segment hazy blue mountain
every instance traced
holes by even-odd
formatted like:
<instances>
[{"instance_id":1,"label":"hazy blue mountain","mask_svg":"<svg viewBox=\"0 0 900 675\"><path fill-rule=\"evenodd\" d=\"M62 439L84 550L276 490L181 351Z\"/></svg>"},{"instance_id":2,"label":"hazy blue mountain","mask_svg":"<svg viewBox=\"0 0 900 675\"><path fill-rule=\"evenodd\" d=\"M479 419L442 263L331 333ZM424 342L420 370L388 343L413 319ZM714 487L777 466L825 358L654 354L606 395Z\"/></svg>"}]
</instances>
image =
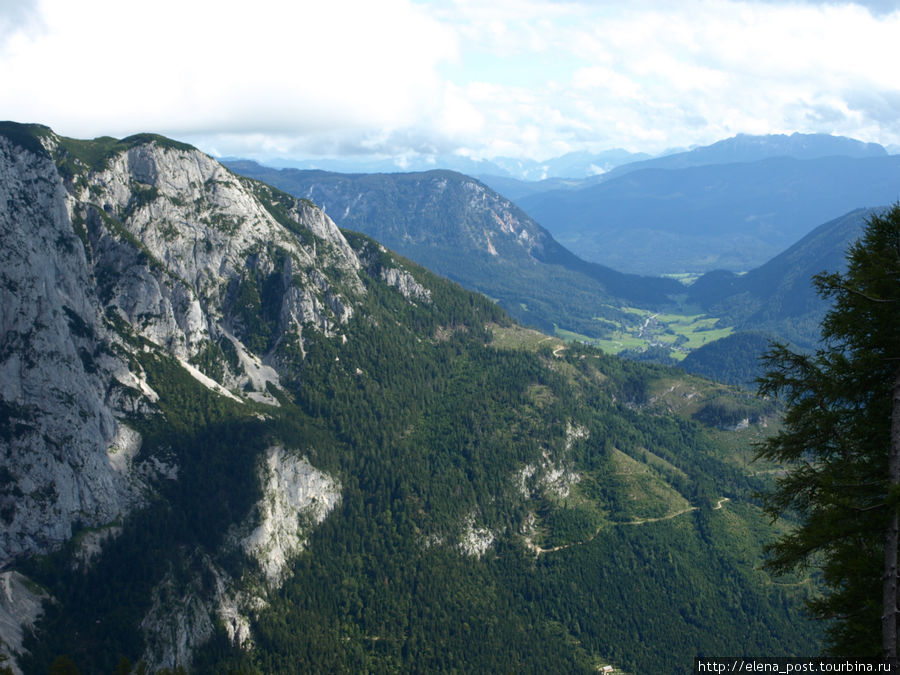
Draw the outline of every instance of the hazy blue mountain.
<instances>
[{"instance_id":1,"label":"hazy blue mountain","mask_svg":"<svg viewBox=\"0 0 900 675\"><path fill-rule=\"evenodd\" d=\"M421 155L408 157L396 158L391 157L385 158L352 157L293 160L287 159L274 159L269 162L271 166L278 168L291 168L305 170L317 170L347 173L387 173L421 171L440 169L457 171L471 175L488 174L509 175L505 166L490 160L469 158L457 155L443 155L436 157ZM238 161L242 158L220 158L225 163Z\"/></svg>"},{"instance_id":2,"label":"hazy blue mountain","mask_svg":"<svg viewBox=\"0 0 900 675\"><path fill-rule=\"evenodd\" d=\"M339 229L318 206L234 173L194 148L152 134L81 141L58 136L45 126L0 123L0 521L0 651L12 654L23 672L156 672L183 668L202 673L395 672L594 672L608 663L630 673L674 674L690 671L695 654L817 654L821 628L804 619L799 607L816 590L813 578L772 579L760 568L763 546L774 534L754 495L777 466L746 468L751 446L774 407L737 391L669 369L628 362L519 327L494 303L416 265L363 234ZM427 177L468 192L471 201L491 201L478 185L440 175ZM497 255L518 243L496 239ZM530 233L495 210L506 227ZM410 188L437 206L436 193ZM747 429L718 430L746 418Z\"/></svg>"},{"instance_id":3,"label":"hazy blue mountain","mask_svg":"<svg viewBox=\"0 0 900 675\"><path fill-rule=\"evenodd\" d=\"M513 201L517 201L523 197L534 194L556 190L578 189L592 183L582 179L562 178L556 177L539 180L525 180L505 176L478 174L477 178L496 192Z\"/></svg>"},{"instance_id":4,"label":"hazy blue mountain","mask_svg":"<svg viewBox=\"0 0 900 675\"><path fill-rule=\"evenodd\" d=\"M552 158L542 161L506 158L491 158L491 162L505 170L508 177L524 181L543 181L551 178L582 179L603 174L619 166L638 161L649 159L651 156L645 153L632 153L623 149L612 149L596 153L585 151L571 152L559 157ZM481 171L473 175L486 175L491 172Z\"/></svg>"},{"instance_id":5,"label":"hazy blue mountain","mask_svg":"<svg viewBox=\"0 0 900 675\"><path fill-rule=\"evenodd\" d=\"M708 273L698 279L689 289L689 301L714 316L721 317L721 324L736 327L736 333L691 351L680 365L686 371L723 382L752 386L755 378L762 374L760 356L769 348L771 341L789 342L802 349L815 349L820 337L819 328L829 304L819 296L812 284L812 276L824 272L836 272L845 270L847 249L862 233L866 218L874 212L870 209L860 209L824 224L767 263L743 275L721 270Z\"/></svg>"},{"instance_id":6,"label":"hazy blue mountain","mask_svg":"<svg viewBox=\"0 0 900 675\"><path fill-rule=\"evenodd\" d=\"M394 174L343 174L266 168L251 162L230 162L226 165L238 172L265 181L293 195L310 199L324 208L343 227L364 232L411 259L471 289L478 290L495 299L518 320L550 332L557 326L592 336L604 334L609 319L626 323L638 320L618 308L622 303L653 307L668 305L670 296L683 293L683 287L671 280L624 274L603 266L586 262L558 244L548 232L516 206L473 178L447 171Z\"/></svg>"},{"instance_id":7,"label":"hazy blue mountain","mask_svg":"<svg viewBox=\"0 0 900 675\"><path fill-rule=\"evenodd\" d=\"M878 144L861 142L851 138L820 134L805 134L796 133L789 135L751 135L743 134L708 145L686 150L671 150L655 157L628 154L623 151L610 151L610 160L604 164L601 158L581 153L571 153L576 157L595 158L580 165L590 169L580 172L557 169L548 173L529 176L477 174L481 180L508 198L517 200L528 195L559 189L579 189L589 187L634 171L652 168L678 169L715 164L750 162L775 157L792 157L796 159L810 159L831 156L838 156L862 158L883 156L889 152Z\"/></svg>"},{"instance_id":8,"label":"hazy blue mountain","mask_svg":"<svg viewBox=\"0 0 900 675\"><path fill-rule=\"evenodd\" d=\"M751 162L697 166L680 169L643 169L580 190L559 190L523 197L517 203L563 245L588 260L629 272L645 274L722 269L741 271L755 268L798 240L816 226L853 209L888 204L900 198L900 156L856 158L832 156L814 159L772 158Z\"/></svg>"},{"instance_id":9,"label":"hazy blue mountain","mask_svg":"<svg viewBox=\"0 0 900 675\"><path fill-rule=\"evenodd\" d=\"M632 162L614 168L605 175L606 179L618 177L626 173L650 168L669 169L678 169L715 164L725 164L751 162L774 157L789 157L797 159L813 159L832 156L859 158L884 157L889 153L884 147L875 143L867 143L846 137L823 134L808 134L794 133L790 135L757 135L741 134L709 145L645 160Z\"/></svg>"},{"instance_id":10,"label":"hazy blue mountain","mask_svg":"<svg viewBox=\"0 0 900 675\"><path fill-rule=\"evenodd\" d=\"M651 158L647 153L634 153L621 149L613 149L595 153L580 151L541 161L531 159L502 157L476 159L454 154L405 156L397 158L389 157L384 158L352 157L292 160L288 159L272 159L266 164L278 168L292 168L306 170L321 170L345 173L371 173L418 172L439 169L451 170L474 176L489 176L528 182L537 182L550 178L565 178L571 180L578 180L601 174L623 164ZM225 162L235 161L240 158L220 158Z\"/></svg>"}]
</instances>

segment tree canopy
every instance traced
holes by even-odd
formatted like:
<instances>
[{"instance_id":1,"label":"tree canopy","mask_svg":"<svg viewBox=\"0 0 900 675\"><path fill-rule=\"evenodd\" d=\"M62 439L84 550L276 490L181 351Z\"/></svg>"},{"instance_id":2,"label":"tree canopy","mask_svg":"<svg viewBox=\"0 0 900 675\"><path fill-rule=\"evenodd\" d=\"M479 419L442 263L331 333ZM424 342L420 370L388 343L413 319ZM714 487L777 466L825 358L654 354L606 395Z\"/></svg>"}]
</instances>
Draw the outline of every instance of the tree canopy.
<instances>
[{"instance_id":1,"label":"tree canopy","mask_svg":"<svg viewBox=\"0 0 900 675\"><path fill-rule=\"evenodd\" d=\"M822 324L823 346L813 354L800 354L777 344L764 356L768 373L759 380L761 394L783 396L787 406L783 430L760 447L760 456L789 464L790 468L767 499L767 508L773 517L797 511L803 524L771 545L768 566L777 572L801 567L820 567L827 591L809 604L813 615L830 621L828 631L831 651L842 656L897 658L897 590L898 496L900 489L900 245L900 203L868 220L863 236L848 250L848 268L844 274L820 274L813 280L820 294L834 303Z\"/></svg>"}]
</instances>

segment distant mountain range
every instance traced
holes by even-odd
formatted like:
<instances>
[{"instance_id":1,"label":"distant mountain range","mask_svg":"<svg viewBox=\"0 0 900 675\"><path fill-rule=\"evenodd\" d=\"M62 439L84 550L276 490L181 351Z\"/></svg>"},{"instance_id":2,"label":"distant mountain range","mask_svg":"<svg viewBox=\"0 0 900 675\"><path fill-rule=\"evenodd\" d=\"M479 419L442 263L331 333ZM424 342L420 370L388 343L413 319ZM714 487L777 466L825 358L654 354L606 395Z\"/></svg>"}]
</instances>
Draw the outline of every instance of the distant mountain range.
<instances>
[{"instance_id":1,"label":"distant mountain range","mask_svg":"<svg viewBox=\"0 0 900 675\"><path fill-rule=\"evenodd\" d=\"M553 177L563 177L577 180L605 173L622 164L650 159L651 155L644 153L634 153L621 149L613 149L595 153L583 151L573 152L543 161L504 157L485 159L473 158L455 154L432 156L420 155L398 158L327 158L296 160L273 160L267 163L276 168L291 168L305 170L321 170L345 173L373 173L416 172L440 169L452 170L475 176L488 176L525 181L539 181ZM238 160L239 158L221 158L224 163Z\"/></svg>"},{"instance_id":2,"label":"distant mountain range","mask_svg":"<svg viewBox=\"0 0 900 675\"><path fill-rule=\"evenodd\" d=\"M846 251L862 232L866 219L874 213L875 209L858 209L818 227L782 253L744 275L723 271L710 272L699 279L688 289L690 302L702 306L706 311L741 330L764 330L806 347L812 347L818 340L819 325L827 307L812 285L812 277L818 273L844 271Z\"/></svg>"},{"instance_id":3,"label":"distant mountain range","mask_svg":"<svg viewBox=\"0 0 900 675\"><path fill-rule=\"evenodd\" d=\"M321 204L341 226L367 233L388 246L447 277L498 300L516 319L550 333L562 328L587 337L602 337L616 325L625 327L643 320L625 307L705 312L738 333L692 352L682 365L688 370L726 381L748 383L758 372L757 357L773 337L809 349L818 342L819 324L827 308L810 285L813 274L842 269L846 248L855 240L872 208L842 210L835 219L824 214L850 204L888 205L896 196L900 182L900 157L888 156L883 148L846 139L796 135L781 137L739 137L663 160L681 168L646 168L576 190L577 181L556 179L535 183L507 181L509 185L531 185L535 191L551 183L565 188L539 196L576 201L591 191L621 204L618 213L598 206L596 211L628 221L629 204L636 215L654 210L670 229L680 223L682 232L649 233L631 244L634 259L651 268L653 258L671 257L677 249L668 242L715 262L715 242L730 238L745 242L740 275L730 270L711 270L687 288L673 280L628 274L580 259L515 205L475 179L448 171L368 175L267 168L247 161L227 163L230 168ZM712 216L731 209L730 230ZM787 242L779 248L759 243L764 236ZM770 152L793 153L799 157L756 158ZM599 245L612 249L620 241L608 235ZM581 240L571 247L584 257L588 248ZM708 161L742 159L754 161L703 165ZM705 204L699 197L703 183L710 186ZM811 156L841 151L857 156ZM747 215L766 211L768 219ZM759 265L754 260L773 250Z\"/></svg>"},{"instance_id":4,"label":"distant mountain range","mask_svg":"<svg viewBox=\"0 0 900 675\"><path fill-rule=\"evenodd\" d=\"M647 167L579 189L557 190L522 197L517 204L552 233L560 243L588 260L628 272L646 274L708 271L721 268L737 272L757 267L823 223L859 207L877 207L900 199L900 156L873 157L832 156L809 159L774 157L755 161L668 169Z\"/></svg>"},{"instance_id":5,"label":"distant mountain range","mask_svg":"<svg viewBox=\"0 0 900 675\"><path fill-rule=\"evenodd\" d=\"M738 332L692 351L680 364L686 371L728 383L750 385L763 372L759 359L772 340L788 342L801 349L814 350L820 338L820 326L829 305L817 293L812 283L813 276L820 273L844 271L846 250L862 233L866 221L877 209L859 209L820 226L788 249L761 266L744 275L738 275L725 271L710 272L699 279L689 288L689 301L720 320L723 325L733 326Z\"/></svg>"},{"instance_id":6,"label":"distant mountain range","mask_svg":"<svg viewBox=\"0 0 900 675\"><path fill-rule=\"evenodd\" d=\"M794 133L790 135L754 135L742 134L690 150L620 165L605 174L605 179L613 178L635 171L652 168L661 169L680 169L717 164L752 162L775 157L790 157L796 159L815 159L834 156L853 158L887 157L888 151L877 143L867 143L850 138L823 134L806 134Z\"/></svg>"},{"instance_id":7,"label":"distant mountain range","mask_svg":"<svg viewBox=\"0 0 900 675\"><path fill-rule=\"evenodd\" d=\"M872 209L857 209L819 226L746 274L739 275L727 270L712 270L687 287L671 279L626 274L580 259L516 206L472 178L446 171L403 174L352 175L266 168L251 162L230 162L230 168L322 205L342 227L361 231L444 276L495 299L519 320L551 333L558 327L589 336L603 336L614 322L624 326L639 320L623 306L653 309L670 308L677 303L719 317L723 326L764 332L809 349L818 341L818 324L827 308L810 285L813 274L842 269L846 248L856 239ZM657 176L678 177L683 171L656 171ZM799 164L803 160L779 160Z\"/></svg>"}]
</instances>

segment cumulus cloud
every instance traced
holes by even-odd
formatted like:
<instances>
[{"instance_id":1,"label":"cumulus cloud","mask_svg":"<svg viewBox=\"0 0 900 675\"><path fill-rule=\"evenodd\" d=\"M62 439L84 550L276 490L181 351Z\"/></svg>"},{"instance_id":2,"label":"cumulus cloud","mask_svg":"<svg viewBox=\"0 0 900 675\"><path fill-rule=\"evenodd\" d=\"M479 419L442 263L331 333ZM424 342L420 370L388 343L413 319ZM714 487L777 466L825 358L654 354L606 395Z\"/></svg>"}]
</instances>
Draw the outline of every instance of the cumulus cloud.
<instances>
[{"instance_id":1,"label":"cumulus cloud","mask_svg":"<svg viewBox=\"0 0 900 675\"><path fill-rule=\"evenodd\" d=\"M617 147L649 151L713 141L738 133L826 132L890 144L899 142L900 58L900 15L886 2L818 2L811 0L637 0L627 3L562 0L385 0L375 3L359 0L287 4L271 0L239 5L208 0L158 0L151 5L108 0L35 0L16 4L0 4L0 102L6 118L46 123L65 134L84 137L154 131L175 136L218 154L264 157L357 154L404 155L454 152L480 158L500 155L545 158L572 150Z\"/></svg>"},{"instance_id":2,"label":"cumulus cloud","mask_svg":"<svg viewBox=\"0 0 900 675\"><path fill-rule=\"evenodd\" d=\"M377 3L343 0L320 3L284 3L273 0L258 0L252 4L210 1L157 0L153 3L129 3L116 0L42 0L39 9L47 30L31 34L19 33L3 58L4 85L1 99L4 109L20 118L44 120L74 134L121 133L149 128L179 133L214 132L316 133L341 128L379 127L411 124L429 109L442 87L435 74L435 63L454 55L453 35L405 0L387 0Z\"/></svg>"},{"instance_id":3,"label":"cumulus cloud","mask_svg":"<svg viewBox=\"0 0 900 675\"><path fill-rule=\"evenodd\" d=\"M900 57L900 44L893 37L900 29L900 13L872 12L874 3L799 2L643 1L626 5L583 3L543 3L552 9L553 21L546 21L534 2L512 23L530 23L532 29L518 28L519 42L504 34L504 51L529 55L530 35L541 29L540 47L561 65L558 78L532 89L541 95L534 105L519 107L523 123L540 128L542 137L536 145L546 148L584 145L583 127L594 129L594 150L615 146L658 152L667 146L709 142L737 133L808 131L868 136L864 140L896 142L900 129L884 112L900 85L895 65ZM458 2L456 23L463 25L462 54L472 51L469 41L484 44L491 39L493 23L505 9L490 10ZM522 99L517 88L494 83L494 105ZM508 122L500 117L487 114L486 129L499 138ZM860 91L871 92L879 107L858 105ZM476 67L467 76L479 80ZM481 100L483 110L493 102Z\"/></svg>"}]
</instances>

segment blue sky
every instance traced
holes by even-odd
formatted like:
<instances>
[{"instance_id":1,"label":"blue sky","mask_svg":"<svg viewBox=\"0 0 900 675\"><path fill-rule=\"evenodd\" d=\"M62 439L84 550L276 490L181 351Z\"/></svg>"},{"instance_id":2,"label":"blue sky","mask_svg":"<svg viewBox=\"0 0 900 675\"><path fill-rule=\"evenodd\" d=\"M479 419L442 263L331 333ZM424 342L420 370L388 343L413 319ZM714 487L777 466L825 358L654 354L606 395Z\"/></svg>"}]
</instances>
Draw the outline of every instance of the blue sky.
<instances>
[{"instance_id":1,"label":"blue sky","mask_svg":"<svg viewBox=\"0 0 900 675\"><path fill-rule=\"evenodd\" d=\"M830 132L888 145L900 144L900 12L895 3L800 2L709 0L634 0L628 3L545 0L400 0L315 2L176 0L135 3L112 0L0 0L0 118L46 123L62 134L82 138L152 131L190 142L210 153L264 159L357 156L406 157L435 154L543 159L578 150L598 151L618 147L650 153L708 143L740 133Z\"/></svg>"}]
</instances>

